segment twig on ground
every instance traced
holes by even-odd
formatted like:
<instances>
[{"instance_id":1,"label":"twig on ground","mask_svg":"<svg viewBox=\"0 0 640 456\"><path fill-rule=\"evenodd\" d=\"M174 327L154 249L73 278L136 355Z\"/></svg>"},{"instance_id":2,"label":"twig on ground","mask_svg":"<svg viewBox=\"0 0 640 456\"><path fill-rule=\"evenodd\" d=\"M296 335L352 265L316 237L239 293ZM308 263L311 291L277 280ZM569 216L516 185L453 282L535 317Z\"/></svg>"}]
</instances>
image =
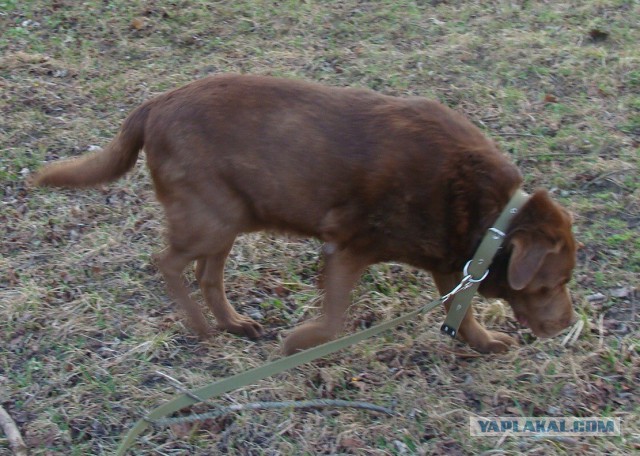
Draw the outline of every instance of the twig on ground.
<instances>
[{"instance_id":1,"label":"twig on ground","mask_svg":"<svg viewBox=\"0 0 640 456\"><path fill-rule=\"evenodd\" d=\"M580 318L572 327L561 343L562 346L569 346L574 344L580 335L584 327L584 321Z\"/></svg>"},{"instance_id":2,"label":"twig on ground","mask_svg":"<svg viewBox=\"0 0 640 456\"><path fill-rule=\"evenodd\" d=\"M338 408L354 408L363 409L386 414L392 416L399 414L388 408L365 402L323 399L302 401L262 402L257 402L245 404L235 404L224 407L219 407L207 401L202 400L186 388L176 379L159 371L155 371L155 373L170 381L173 387L181 393L185 394L195 400L215 409L210 412L199 414L194 414L182 417L166 418L155 420L145 419L154 426L163 426L200 421L216 418L234 412L246 410L262 410L296 408L294 409L323 408L335 407Z\"/></svg>"},{"instance_id":3,"label":"twig on ground","mask_svg":"<svg viewBox=\"0 0 640 456\"><path fill-rule=\"evenodd\" d=\"M483 354L466 351L453 350L446 347L442 345L438 346L437 351L444 354L453 355L460 358L479 358L484 356Z\"/></svg>"},{"instance_id":4,"label":"twig on ground","mask_svg":"<svg viewBox=\"0 0 640 456\"><path fill-rule=\"evenodd\" d=\"M499 136L508 137L517 137L538 138L544 138L544 136L540 135L524 133L519 133L501 132L497 132L498 137Z\"/></svg>"},{"instance_id":5,"label":"twig on ground","mask_svg":"<svg viewBox=\"0 0 640 456\"><path fill-rule=\"evenodd\" d=\"M9 442L9 445L15 456L28 456L28 449L23 439L17 426L11 417L1 405L0 407L0 424Z\"/></svg>"},{"instance_id":6,"label":"twig on ground","mask_svg":"<svg viewBox=\"0 0 640 456\"><path fill-rule=\"evenodd\" d=\"M185 387L183 386L181 382L167 374L163 373L159 371L155 371L156 374L168 380L176 390L201 403L203 403L211 407L215 407L214 405L207 401L200 398Z\"/></svg>"},{"instance_id":7,"label":"twig on ground","mask_svg":"<svg viewBox=\"0 0 640 456\"><path fill-rule=\"evenodd\" d=\"M604 313L601 313L598 320L599 345L598 343L598 345L600 349L604 346Z\"/></svg>"},{"instance_id":8,"label":"twig on ground","mask_svg":"<svg viewBox=\"0 0 640 456\"><path fill-rule=\"evenodd\" d=\"M295 401L267 402L258 402L234 405L219 408L210 412L199 414L194 414L181 417L167 418L155 420L147 419L148 422L155 426L163 426L201 421L216 418L234 412L249 410L289 409L330 408L330 407L341 408L357 408L385 414L392 416L399 414L388 408L365 402L358 402L339 400L317 399L319 400Z\"/></svg>"},{"instance_id":9,"label":"twig on ground","mask_svg":"<svg viewBox=\"0 0 640 456\"><path fill-rule=\"evenodd\" d=\"M610 178L617 174L625 173L630 171L634 171L634 168L625 168L623 169L613 170L602 174L587 182L581 186L581 190L584 190L589 187L604 180L611 182L626 190L630 190L621 183Z\"/></svg>"}]
</instances>

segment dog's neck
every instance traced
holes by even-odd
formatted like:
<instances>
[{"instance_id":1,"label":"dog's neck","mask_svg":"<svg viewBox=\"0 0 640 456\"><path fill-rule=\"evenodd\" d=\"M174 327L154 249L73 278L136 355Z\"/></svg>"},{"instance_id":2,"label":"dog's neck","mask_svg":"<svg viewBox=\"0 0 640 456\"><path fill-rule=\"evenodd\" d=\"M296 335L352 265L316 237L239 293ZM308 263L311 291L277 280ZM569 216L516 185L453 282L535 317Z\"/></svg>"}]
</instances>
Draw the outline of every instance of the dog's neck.
<instances>
[{"instance_id":1,"label":"dog's neck","mask_svg":"<svg viewBox=\"0 0 640 456\"><path fill-rule=\"evenodd\" d=\"M453 271L460 271L466 262L472 257L489 228L494 224L511 198L519 189L521 185L521 177L514 165L509 164L515 172L508 174L509 178L487 184L474 178L456 180L465 187L462 191L454 189L450 194L450 202L451 214L448 225L448 246L451 253ZM491 176L485 171L482 175ZM500 176L506 173L495 173Z\"/></svg>"}]
</instances>

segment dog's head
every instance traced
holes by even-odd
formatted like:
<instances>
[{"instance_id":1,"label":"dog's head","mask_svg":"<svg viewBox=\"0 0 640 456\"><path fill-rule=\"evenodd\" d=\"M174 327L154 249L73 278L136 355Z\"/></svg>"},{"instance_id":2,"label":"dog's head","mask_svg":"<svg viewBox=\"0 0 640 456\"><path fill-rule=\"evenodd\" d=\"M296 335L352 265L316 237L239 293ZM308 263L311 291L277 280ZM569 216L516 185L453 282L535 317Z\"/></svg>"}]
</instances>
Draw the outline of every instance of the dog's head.
<instances>
[{"instance_id":1,"label":"dog's head","mask_svg":"<svg viewBox=\"0 0 640 456\"><path fill-rule=\"evenodd\" d=\"M532 195L511 223L504 245L493 264L489 276L479 289L484 296L502 298L510 304L518 321L524 326L528 326L538 337L552 337L571 324L575 319L571 298L567 288L575 264L576 252L576 244L571 231L572 219L569 213L552 201L546 191L539 191Z\"/></svg>"}]
</instances>

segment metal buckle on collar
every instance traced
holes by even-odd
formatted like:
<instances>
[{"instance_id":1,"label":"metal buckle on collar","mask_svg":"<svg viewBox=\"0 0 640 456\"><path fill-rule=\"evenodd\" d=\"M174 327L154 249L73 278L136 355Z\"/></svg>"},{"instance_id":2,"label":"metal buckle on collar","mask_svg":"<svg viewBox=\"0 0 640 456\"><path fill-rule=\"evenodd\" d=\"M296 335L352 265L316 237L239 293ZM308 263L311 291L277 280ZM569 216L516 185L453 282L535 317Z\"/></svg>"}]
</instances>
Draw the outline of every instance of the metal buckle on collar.
<instances>
[{"instance_id":1,"label":"metal buckle on collar","mask_svg":"<svg viewBox=\"0 0 640 456\"><path fill-rule=\"evenodd\" d=\"M502 239L506 237L506 234L502 231L494 227L489 228L489 229L494 235L494 239L497 240L502 238Z\"/></svg>"}]
</instances>

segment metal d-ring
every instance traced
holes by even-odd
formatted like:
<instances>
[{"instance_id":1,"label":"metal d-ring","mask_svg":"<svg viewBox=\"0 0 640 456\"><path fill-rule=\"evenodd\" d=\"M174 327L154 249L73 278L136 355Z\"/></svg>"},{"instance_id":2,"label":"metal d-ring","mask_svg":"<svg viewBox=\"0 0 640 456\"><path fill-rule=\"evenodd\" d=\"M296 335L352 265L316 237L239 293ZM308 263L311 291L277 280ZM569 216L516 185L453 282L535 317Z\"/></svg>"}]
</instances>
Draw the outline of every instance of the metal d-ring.
<instances>
[{"instance_id":1,"label":"metal d-ring","mask_svg":"<svg viewBox=\"0 0 640 456\"><path fill-rule=\"evenodd\" d=\"M488 276L489 270L487 269L484 273L482 277L478 279L473 278L468 272L468 269L471 264L473 260L469 260L464 267L463 272L463 277L468 277L468 281L472 283L476 283L481 282Z\"/></svg>"}]
</instances>

